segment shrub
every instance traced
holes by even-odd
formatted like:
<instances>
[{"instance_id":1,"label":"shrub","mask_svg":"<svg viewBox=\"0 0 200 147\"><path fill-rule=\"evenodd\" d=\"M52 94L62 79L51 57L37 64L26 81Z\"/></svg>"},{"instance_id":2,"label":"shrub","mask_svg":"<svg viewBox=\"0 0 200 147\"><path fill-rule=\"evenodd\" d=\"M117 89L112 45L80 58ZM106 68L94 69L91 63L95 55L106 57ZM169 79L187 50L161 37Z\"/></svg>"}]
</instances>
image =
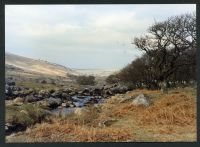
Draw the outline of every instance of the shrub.
<instances>
[{"instance_id":1,"label":"shrub","mask_svg":"<svg viewBox=\"0 0 200 147\"><path fill-rule=\"evenodd\" d=\"M81 76L77 77L77 83L81 85L94 85L95 83L95 77L93 76Z\"/></svg>"},{"instance_id":2,"label":"shrub","mask_svg":"<svg viewBox=\"0 0 200 147\"><path fill-rule=\"evenodd\" d=\"M106 78L106 82L110 84L113 84L119 82L119 77L118 79L117 75L110 75Z\"/></svg>"},{"instance_id":3,"label":"shrub","mask_svg":"<svg viewBox=\"0 0 200 147\"><path fill-rule=\"evenodd\" d=\"M25 104L21 106L13 106L15 105L6 106L6 123L19 124L26 126L30 126L38 122L40 122L44 119L46 118L47 114L44 110L37 105L35 104Z\"/></svg>"}]
</instances>

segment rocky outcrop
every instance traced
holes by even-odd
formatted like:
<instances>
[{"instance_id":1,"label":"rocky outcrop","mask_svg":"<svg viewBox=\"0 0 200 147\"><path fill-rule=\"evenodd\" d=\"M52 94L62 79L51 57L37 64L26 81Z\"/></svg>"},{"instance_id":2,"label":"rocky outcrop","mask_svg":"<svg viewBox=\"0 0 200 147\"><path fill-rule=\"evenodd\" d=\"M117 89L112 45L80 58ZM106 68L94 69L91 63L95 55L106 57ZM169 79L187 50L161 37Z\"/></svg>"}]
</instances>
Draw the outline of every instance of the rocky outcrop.
<instances>
[{"instance_id":1,"label":"rocky outcrop","mask_svg":"<svg viewBox=\"0 0 200 147\"><path fill-rule=\"evenodd\" d=\"M81 106L90 105L94 104L99 103L100 99L104 98L108 98L116 94L121 94L127 92L128 88L125 86L118 85L116 84L112 85L108 85L100 87L94 86L87 88L78 91L76 88L63 86L63 88L57 89L53 89L47 90L49 89L36 90L36 89L19 86L17 86L14 82L8 81L5 86L5 90L6 100L13 100L19 97L26 103L34 103L38 101L43 101L43 100L47 101L48 105L47 107L51 108L55 108L59 106L63 103L67 103L65 107L73 107L77 106L78 107L80 105L75 105L79 103L79 102L82 103ZM68 104L71 100L73 102L69 104ZM77 97L77 100L76 98L74 99L73 97Z\"/></svg>"}]
</instances>

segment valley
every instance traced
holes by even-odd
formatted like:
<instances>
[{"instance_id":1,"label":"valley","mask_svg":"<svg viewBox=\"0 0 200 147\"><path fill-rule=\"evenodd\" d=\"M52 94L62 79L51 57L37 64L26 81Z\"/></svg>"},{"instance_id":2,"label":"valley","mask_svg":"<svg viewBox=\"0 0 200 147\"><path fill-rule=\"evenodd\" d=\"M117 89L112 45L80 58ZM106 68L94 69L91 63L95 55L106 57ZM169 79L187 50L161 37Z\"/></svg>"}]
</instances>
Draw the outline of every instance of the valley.
<instances>
[{"instance_id":1,"label":"valley","mask_svg":"<svg viewBox=\"0 0 200 147\"><path fill-rule=\"evenodd\" d=\"M196 141L196 89L194 86L190 87L182 87L170 89L167 95L158 90L134 89L121 84L108 84L105 79L110 74L117 71L113 70L107 71L99 70L80 70L71 69L55 64L31 59L9 54L6 57L6 79L5 92L6 96L5 100L6 104L6 122L5 126L6 136L6 142L60 142L64 141L69 142L97 142L114 142L118 141L122 142L157 141ZM90 71L93 76L95 75L95 85L82 85L77 82L77 76L89 76Z\"/></svg>"}]
</instances>

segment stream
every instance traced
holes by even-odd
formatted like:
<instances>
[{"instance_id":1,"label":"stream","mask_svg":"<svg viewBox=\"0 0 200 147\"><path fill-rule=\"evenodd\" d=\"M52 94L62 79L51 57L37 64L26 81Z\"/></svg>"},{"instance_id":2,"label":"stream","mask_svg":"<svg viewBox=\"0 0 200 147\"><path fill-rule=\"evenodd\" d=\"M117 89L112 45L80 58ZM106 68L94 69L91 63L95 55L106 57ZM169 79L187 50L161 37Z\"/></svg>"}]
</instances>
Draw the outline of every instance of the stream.
<instances>
[{"instance_id":1,"label":"stream","mask_svg":"<svg viewBox=\"0 0 200 147\"><path fill-rule=\"evenodd\" d=\"M103 102L104 102L105 98L103 98L100 96L80 96L76 95L72 97L71 98L73 102L74 106L75 107L61 107L61 106L49 111L48 109L48 111L51 115L58 116L64 116L64 117L71 114L78 108L83 108L89 104L89 105L93 105L95 106ZM6 133L6 136L11 135L14 133L21 132L21 131L25 131L26 129L26 127L19 125L14 125L12 129L12 130L9 131L9 129Z\"/></svg>"},{"instance_id":2,"label":"stream","mask_svg":"<svg viewBox=\"0 0 200 147\"><path fill-rule=\"evenodd\" d=\"M75 102L73 102L75 105L75 107L67 107L69 108L63 107L59 107L55 109L51 110L51 114L57 116L66 116L73 113L77 108L84 108L87 104L87 103L95 105L97 105L103 102L105 99L99 96L80 96L76 95L72 97L72 100ZM96 102L90 103L93 100Z\"/></svg>"}]
</instances>

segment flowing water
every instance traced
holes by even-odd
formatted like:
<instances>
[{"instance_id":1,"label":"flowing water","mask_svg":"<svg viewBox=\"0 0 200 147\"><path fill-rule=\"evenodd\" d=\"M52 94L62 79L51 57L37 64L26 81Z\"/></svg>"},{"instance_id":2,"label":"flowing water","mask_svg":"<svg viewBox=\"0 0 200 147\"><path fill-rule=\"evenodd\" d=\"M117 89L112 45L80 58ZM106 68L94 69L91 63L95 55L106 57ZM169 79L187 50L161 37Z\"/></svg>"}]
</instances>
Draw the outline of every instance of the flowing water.
<instances>
[{"instance_id":1,"label":"flowing water","mask_svg":"<svg viewBox=\"0 0 200 147\"><path fill-rule=\"evenodd\" d=\"M59 107L55 109L51 110L51 112L53 115L60 116L58 115L62 116L66 116L73 113L77 108L84 108L89 101L90 103L90 100L94 99L94 96L81 96L81 97L76 95L72 97L73 102L75 106L76 107L67 107L69 108L63 107ZM104 100L103 98L98 96L98 98L95 98L95 101L98 101L93 105L96 105L103 102Z\"/></svg>"}]
</instances>

